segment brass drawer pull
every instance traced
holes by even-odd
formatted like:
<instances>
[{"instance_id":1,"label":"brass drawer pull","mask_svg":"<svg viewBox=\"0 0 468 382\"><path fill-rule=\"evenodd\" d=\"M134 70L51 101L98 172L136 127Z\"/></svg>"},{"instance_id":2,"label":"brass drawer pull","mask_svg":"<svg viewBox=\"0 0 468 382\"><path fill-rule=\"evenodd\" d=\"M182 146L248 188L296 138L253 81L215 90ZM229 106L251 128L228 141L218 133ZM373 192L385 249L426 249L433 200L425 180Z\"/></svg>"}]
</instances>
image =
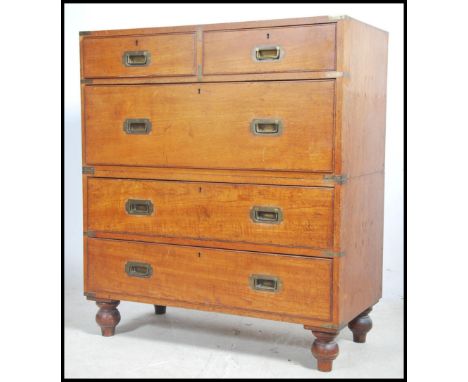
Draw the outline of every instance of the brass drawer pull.
<instances>
[{"instance_id":1,"label":"brass drawer pull","mask_svg":"<svg viewBox=\"0 0 468 382\"><path fill-rule=\"evenodd\" d=\"M129 199L126 203L125 208L128 214L133 215L151 215L153 212L153 203L149 200L143 200Z\"/></svg>"},{"instance_id":2,"label":"brass drawer pull","mask_svg":"<svg viewBox=\"0 0 468 382\"><path fill-rule=\"evenodd\" d=\"M277 119L253 119L251 122L251 132L256 135L269 136L277 136L281 134L283 129L283 124L281 120Z\"/></svg>"},{"instance_id":3,"label":"brass drawer pull","mask_svg":"<svg viewBox=\"0 0 468 382\"><path fill-rule=\"evenodd\" d=\"M152 126L151 121L148 119L126 119L124 123L124 131L128 134L132 134L141 135L148 134L151 132Z\"/></svg>"},{"instance_id":4,"label":"brass drawer pull","mask_svg":"<svg viewBox=\"0 0 468 382\"><path fill-rule=\"evenodd\" d=\"M148 278L152 276L153 270L150 264L137 262L127 262L125 265L125 272L131 277L135 277Z\"/></svg>"},{"instance_id":5,"label":"brass drawer pull","mask_svg":"<svg viewBox=\"0 0 468 382\"><path fill-rule=\"evenodd\" d=\"M277 276L259 275L254 275L249 276L249 283L252 290L259 291L270 292L275 293L279 292L282 286L281 280Z\"/></svg>"},{"instance_id":6,"label":"brass drawer pull","mask_svg":"<svg viewBox=\"0 0 468 382\"><path fill-rule=\"evenodd\" d=\"M253 49L252 54L253 59L258 62L271 61L277 61L281 60L284 54L283 49L279 46L274 46L268 45L270 46L258 46Z\"/></svg>"},{"instance_id":7,"label":"brass drawer pull","mask_svg":"<svg viewBox=\"0 0 468 382\"><path fill-rule=\"evenodd\" d=\"M150 52L146 51L128 51L123 53L123 64L128 67L143 66L148 66L150 62L151 58L151 56Z\"/></svg>"},{"instance_id":8,"label":"brass drawer pull","mask_svg":"<svg viewBox=\"0 0 468 382\"><path fill-rule=\"evenodd\" d=\"M283 214L281 209L276 207L270 207L254 206L251 210L251 218L254 222L258 223L279 224L283 219Z\"/></svg>"}]
</instances>

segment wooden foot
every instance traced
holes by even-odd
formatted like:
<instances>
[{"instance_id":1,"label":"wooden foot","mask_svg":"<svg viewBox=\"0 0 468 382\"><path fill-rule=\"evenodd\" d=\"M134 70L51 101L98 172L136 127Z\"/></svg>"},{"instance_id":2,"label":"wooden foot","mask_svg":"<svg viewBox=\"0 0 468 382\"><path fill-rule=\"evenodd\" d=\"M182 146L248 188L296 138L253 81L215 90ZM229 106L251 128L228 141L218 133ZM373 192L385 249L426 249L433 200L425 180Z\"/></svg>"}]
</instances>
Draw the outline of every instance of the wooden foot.
<instances>
[{"instance_id":1,"label":"wooden foot","mask_svg":"<svg viewBox=\"0 0 468 382\"><path fill-rule=\"evenodd\" d=\"M349 322L348 327L353 333L353 341L357 343L366 343L366 337L367 333L371 330L372 326L372 321L368 314L372 311L372 308L368 308L351 321Z\"/></svg>"},{"instance_id":2,"label":"wooden foot","mask_svg":"<svg viewBox=\"0 0 468 382\"><path fill-rule=\"evenodd\" d=\"M339 353L339 349L337 344L334 340L340 331L330 332L323 332L311 329L313 334L316 338L312 346L311 350L313 355L317 360L317 364L318 370L324 372L328 372L332 370L332 366L333 360L337 357Z\"/></svg>"},{"instance_id":3,"label":"wooden foot","mask_svg":"<svg viewBox=\"0 0 468 382\"><path fill-rule=\"evenodd\" d=\"M155 314L157 315L161 315L166 313L166 306L156 305L154 305L155 310Z\"/></svg>"},{"instance_id":4,"label":"wooden foot","mask_svg":"<svg viewBox=\"0 0 468 382\"><path fill-rule=\"evenodd\" d=\"M99 310L96 315L96 321L101 328L102 336L108 337L113 336L115 332L115 328L120 321L121 317L117 307L121 301L115 300L96 300Z\"/></svg>"}]
</instances>

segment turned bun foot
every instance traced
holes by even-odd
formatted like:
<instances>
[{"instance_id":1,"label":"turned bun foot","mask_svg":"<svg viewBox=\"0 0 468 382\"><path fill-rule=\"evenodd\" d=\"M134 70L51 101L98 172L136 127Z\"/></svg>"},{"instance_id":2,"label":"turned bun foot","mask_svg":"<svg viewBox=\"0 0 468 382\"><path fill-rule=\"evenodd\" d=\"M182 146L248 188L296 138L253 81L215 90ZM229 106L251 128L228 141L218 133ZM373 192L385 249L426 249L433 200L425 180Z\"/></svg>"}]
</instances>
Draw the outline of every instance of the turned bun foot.
<instances>
[{"instance_id":1,"label":"turned bun foot","mask_svg":"<svg viewBox=\"0 0 468 382\"><path fill-rule=\"evenodd\" d=\"M317 367L319 371L325 372L329 372L332 370L332 366L333 360L337 357L339 353L339 349L337 344L334 340L338 334L338 332L323 332L312 330L313 335L316 337L311 350L313 355L317 360Z\"/></svg>"},{"instance_id":2,"label":"turned bun foot","mask_svg":"<svg viewBox=\"0 0 468 382\"><path fill-rule=\"evenodd\" d=\"M96 321L101 328L102 336L108 337L115 335L115 328L120 321L121 317L117 307L121 301L111 300L96 300L96 304L98 305L99 309L96 315Z\"/></svg>"},{"instance_id":3,"label":"turned bun foot","mask_svg":"<svg viewBox=\"0 0 468 382\"><path fill-rule=\"evenodd\" d=\"M372 308L368 308L351 321L349 322L348 327L353 333L353 341L357 343L366 343L366 337L367 333L371 330L372 326L372 321L368 314L372 311Z\"/></svg>"},{"instance_id":4,"label":"turned bun foot","mask_svg":"<svg viewBox=\"0 0 468 382\"><path fill-rule=\"evenodd\" d=\"M166 306L156 305L154 305L155 310L155 314L158 315L162 315L166 313Z\"/></svg>"}]
</instances>

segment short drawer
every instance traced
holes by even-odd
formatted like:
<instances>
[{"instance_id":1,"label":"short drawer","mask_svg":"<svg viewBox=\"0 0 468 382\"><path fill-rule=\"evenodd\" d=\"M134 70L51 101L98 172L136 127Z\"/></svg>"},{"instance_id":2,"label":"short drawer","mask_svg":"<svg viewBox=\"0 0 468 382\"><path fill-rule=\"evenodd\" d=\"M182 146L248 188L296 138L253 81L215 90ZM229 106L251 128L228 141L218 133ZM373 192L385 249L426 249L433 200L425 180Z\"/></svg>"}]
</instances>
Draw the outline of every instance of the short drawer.
<instances>
[{"instance_id":1,"label":"short drawer","mask_svg":"<svg viewBox=\"0 0 468 382\"><path fill-rule=\"evenodd\" d=\"M86 276L89 290L97 294L114 293L128 296L180 301L219 307L232 307L247 310L266 312L325 320L331 320L332 261L328 259L319 259L203 248L95 239L88 239Z\"/></svg>"},{"instance_id":2,"label":"short drawer","mask_svg":"<svg viewBox=\"0 0 468 382\"><path fill-rule=\"evenodd\" d=\"M321 248L329 248L332 243L333 207L333 189L317 187L271 186L196 182L110 179L106 178L87 178L88 229L92 231L163 236L182 238L279 245L294 247Z\"/></svg>"},{"instance_id":3,"label":"short drawer","mask_svg":"<svg viewBox=\"0 0 468 382\"><path fill-rule=\"evenodd\" d=\"M156 76L180 76L196 74L196 51L195 46L196 40L194 32L183 34L164 34L149 36L105 37L85 37L82 42L82 62L83 78L94 78Z\"/></svg>"},{"instance_id":4,"label":"short drawer","mask_svg":"<svg viewBox=\"0 0 468 382\"><path fill-rule=\"evenodd\" d=\"M334 80L318 81L270 81L249 83L103 86L86 86L84 94L85 116L86 163L100 165L132 165L156 167L214 168L218 169L331 171L333 163L334 97Z\"/></svg>"},{"instance_id":5,"label":"short drawer","mask_svg":"<svg viewBox=\"0 0 468 382\"><path fill-rule=\"evenodd\" d=\"M235 74L310 71L323 71L335 69L335 24L320 24L307 26L266 28L224 31L213 31L205 32L203 38L204 50L204 60L203 73L207 75L212 74Z\"/></svg>"}]
</instances>

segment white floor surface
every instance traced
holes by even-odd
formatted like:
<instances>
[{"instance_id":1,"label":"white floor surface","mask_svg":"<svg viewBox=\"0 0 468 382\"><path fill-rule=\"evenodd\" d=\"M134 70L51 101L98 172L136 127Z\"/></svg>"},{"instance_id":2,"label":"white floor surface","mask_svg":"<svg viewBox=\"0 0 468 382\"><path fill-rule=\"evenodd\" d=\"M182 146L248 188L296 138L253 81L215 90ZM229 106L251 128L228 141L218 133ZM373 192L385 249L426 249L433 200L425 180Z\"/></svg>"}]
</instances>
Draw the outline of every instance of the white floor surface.
<instances>
[{"instance_id":1,"label":"white floor surface","mask_svg":"<svg viewBox=\"0 0 468 382\"><path fill-rule=\"evenodd\" d=\"M401 378L403 374L403 300L383 299L375 306L371 316L375 327L368 333L367 344L352 343L352 333L345 327L337 338L340 354L334 362L332 373L323 373L316 370L316 362L310 351L314 336L300 325L231 315L168 307L166 315L156 316L152 305L122 301L118 308L122 318L114 337L102 337L95 321L97 307L94 302L86 300L81 289L70 288L66 291L65 314L65 377L70 378L133 378L339 378L367 378L392 377Z\"/></svg>"}]
</instances>

